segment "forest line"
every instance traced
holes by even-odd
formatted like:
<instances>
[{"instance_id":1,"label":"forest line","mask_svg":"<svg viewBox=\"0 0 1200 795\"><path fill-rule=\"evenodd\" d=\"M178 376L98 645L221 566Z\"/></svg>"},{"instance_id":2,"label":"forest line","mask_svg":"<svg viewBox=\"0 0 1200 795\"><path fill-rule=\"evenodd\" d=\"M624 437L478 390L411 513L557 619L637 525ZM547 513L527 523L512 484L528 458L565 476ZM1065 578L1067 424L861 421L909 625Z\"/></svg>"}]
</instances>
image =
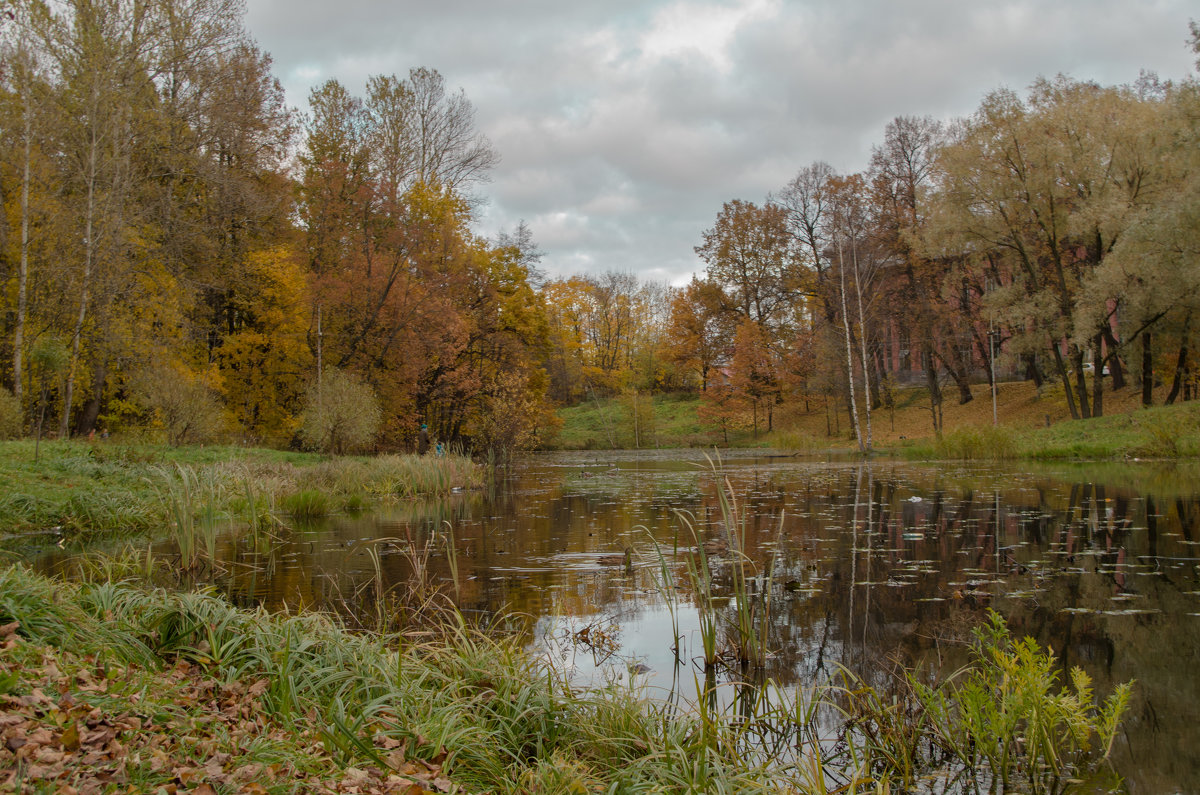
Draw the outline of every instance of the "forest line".
<instances>
[{"instance_id":1,"label":"forest line","mask_svg":"<svg viewBox=\"0 0 1200 795\"><path fill-rule=\"evenodd\" d=\"M757 201L730 199L696 240L705 271L680 288L619 272L546 279L532 231L525 224L489 240L473 231L487 179L501 156L476 126L472 102L432 68L372 77L360 95L333 79L313 89L306 114L288 106L269 59L247 34L242 0L19 0L3 27L0 271L4 278L0 431L64 436L154 427L176 443L219 437L340 451L410 448L423 422L436 438L480 449L536 447L554 434L556 407L623 393L699 391L710 427L772 427L780 405L832 405L847 417L861 450L870 449L872 413L903 385L919 384L930 392L930 430L940 433L942 400L970 401L991 378L1027 378L1060 394L1074 417L1102 416L1106 390L1140 388L1144 404L1195 398L1200 263L1200 88L1194 78L1171 84L1147 74L1131 85L1103 86L1062 77L1039 80L1025 93L998 88L966 120L896 117L861 174L840 174L819 161L781 178L777 191Z\"/></svg>"}]
</instances>

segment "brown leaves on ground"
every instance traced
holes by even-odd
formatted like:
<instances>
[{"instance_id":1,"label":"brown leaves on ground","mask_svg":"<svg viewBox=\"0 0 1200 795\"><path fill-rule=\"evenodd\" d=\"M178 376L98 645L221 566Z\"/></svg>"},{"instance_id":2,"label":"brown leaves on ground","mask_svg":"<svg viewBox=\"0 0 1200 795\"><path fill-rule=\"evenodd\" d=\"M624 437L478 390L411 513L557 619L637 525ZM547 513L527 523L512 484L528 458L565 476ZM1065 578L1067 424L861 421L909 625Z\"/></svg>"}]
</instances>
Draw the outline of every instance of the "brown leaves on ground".
<instances>
[{"instance_id":1,"label":"brown leaves on ground","mask_svg":"<svg viewBox=\"0 0 1200 795\"><path fill-rule=\"evenodd\" d=\"M372 766L341 768L329 755L313 730L289 731L266 713L260 699L270 685L266 679L223 684L208 677L200 667L181 661L168 671L151 674L136 669L108 668L94 657L80 657L25 643L17 634L17 624L0 626L0 682L9 682L8 692L0 691L0 793L38 790L81 795L110 792L151 792L169 795L265 794L286 792L355 793L378 795L462 792L442 772L443 753L433 762L407 759L405 744L378 734L374 745L391 770Z\"/></svg>"}]
</instances>

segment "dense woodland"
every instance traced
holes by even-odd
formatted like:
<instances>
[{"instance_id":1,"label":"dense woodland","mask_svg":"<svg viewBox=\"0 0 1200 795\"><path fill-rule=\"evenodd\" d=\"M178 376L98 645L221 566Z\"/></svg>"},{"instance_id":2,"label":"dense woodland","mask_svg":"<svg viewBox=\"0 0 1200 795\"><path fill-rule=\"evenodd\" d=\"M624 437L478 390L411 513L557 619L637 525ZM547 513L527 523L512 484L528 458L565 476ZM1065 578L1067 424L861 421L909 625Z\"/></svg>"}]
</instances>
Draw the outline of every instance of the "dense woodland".
<instances>
[{"instance_id":1,"label":"dense woodland","mask_svg":"<svg viewBox=\"0 0 1200 795\"><path fill-rule=\"evenodd\" d=\"M1131 85L1105 87L1064 77L1040 80L1026 91L995 90L964 120L899 117L888 125L863 174L840 174L819 161L780 178L778 191L757 201L730 199L696 240L704 273L678 289L619 272L545 280L532 230L523 224L489 241L472 230L489 173L501 156L476 127L472 103L431 68L374 77L361 90L330 80L312 91L303 114L288 106L265 53L247 36L241 0L23 0L5 3L0 129L2 376L20 430L65 436L144 427L163 428L173 443L215 437L335 449L410 447L422 422L434 437L480 448L536 446L554 432L554 407L623 394L637 412L639 394L698 391L710 426L771 428L780 406L832 407L850 420L860 447L871 446L871 413L903 386L920 385L930 396L930 431L939 431L942 400L970 401L990 377L1027 378L1060 394L1074 417L1100 416L1107 390L1140 389L1145 403L1196 398L1200 299L1200 85L1142 76Z\"/></svg>"}]
</instances>

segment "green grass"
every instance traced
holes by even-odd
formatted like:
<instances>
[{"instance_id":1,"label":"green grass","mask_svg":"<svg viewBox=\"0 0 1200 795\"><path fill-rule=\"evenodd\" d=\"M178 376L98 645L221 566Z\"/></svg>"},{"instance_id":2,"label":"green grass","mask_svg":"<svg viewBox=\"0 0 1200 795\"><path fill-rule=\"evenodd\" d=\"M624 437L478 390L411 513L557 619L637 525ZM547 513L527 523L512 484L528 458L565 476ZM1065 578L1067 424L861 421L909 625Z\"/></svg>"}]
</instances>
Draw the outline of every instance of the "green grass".
<instances>
[{"instance_id":1,"label":"green grass","mask_svg":"<svg viewBox=\"0 0 1200 795\"><path fill-rule=\"evenodd\" d=\"M325 513L348 507L359 511L368 497L376 500L445 494L456 488L472 488L482 484L482 470L464 457L379 456L372 458L332 458L313 454L240 447L173 447L154 445L127 445L114 442L44 442L36 463L32 441L0 442L0 534L52 532L68 536L107 534L132 535L179 525L178 501L169 497L182 477L201 477L206 484L205 508L215 508L224 518L254 522L289 495L318 492L325 496ZM196 500L189 501L192 515L202 507Z\"/></svg>"},{"instance_id":2,"label":"green grass","mask_svg":"<svg viewBox=\"0 0 1200 795\"><path fill-rule=\"evenodd\" d=\"M1038 398L1028 384L1004 384L999 399L1000 427L992 427L992 406L987 394L979 394L969 404L959 405L948 397L945 406L947 430L939 440L931 432L926 393L921 388L897 389L897 415L894 429L888 409L874 410L875 452L921 460L1115 460L1135 458L1179 459L1200 457L1200 402L1135 409L1128 389L1105 398L1110 415L1092 420L1063 419L1061 408L1052 398ZM826 433L826 414L820 409L798 414L795 407L784 406L776 412L776 430L753 437L749 431L730 432L729 446L762 446L808 453L855 447L845 416L837 416L838 430L831 436ZM633 447L630 415L620 398L608 398L558 410L564 425L553 446L562 449L625 449ZM691 447L726 446L721 434L705 428L696 414L701 398L691 395L654 397L654 428L643 435L643 447ZM1052 423L1044 428L1043 418Z\"/></svg>"},{"instance_id":3,"label":"green grass","mask_svg":"<svg viewBox=\"0 0 1200 795\"><path fill-rule=\"evenodd\" d=\"M1074 460L1179 459L1200 457L1200 403L1189 402L1180 405L1145 408L1126 413L1085 420L1069 420L1056 423L1047 428L1023 429L983 426L960 429L946 434L940 439L926 439L889 446L883 449L911 458L923 460L954 459L1026 459L1051 461Z\"/></svg>"},{"instance_id":4,"label":"green grass","mask_svg":"<svg viewBox=\"0 0 1200 795\"><path fill-rule=\"evenodd\" d=\"M552 445L558 449L632 449L635 445L630 409L618 398L603 398L584 402L578 405L560 409L558 414L563 423ZM683 394L679 395L657 395L653 397L653 424L642 431L641 448L708 447L719 439L719 435L704 428L697 415L700 399L698 395Z\"/></svg>"},{"instance_id":5,"label":"green grass","mask_svg":"<svg viewBox=\"0 0 1200 795\"><path fill-rule=\"evenodd\" d=\"M283 511L294 518L302 520L308 520L323 517L329 514L330 510L329 499L325 493L314 489L305 489L294 493L284 495L280 501L280 505Z\"/></svg>"}]
</instances>

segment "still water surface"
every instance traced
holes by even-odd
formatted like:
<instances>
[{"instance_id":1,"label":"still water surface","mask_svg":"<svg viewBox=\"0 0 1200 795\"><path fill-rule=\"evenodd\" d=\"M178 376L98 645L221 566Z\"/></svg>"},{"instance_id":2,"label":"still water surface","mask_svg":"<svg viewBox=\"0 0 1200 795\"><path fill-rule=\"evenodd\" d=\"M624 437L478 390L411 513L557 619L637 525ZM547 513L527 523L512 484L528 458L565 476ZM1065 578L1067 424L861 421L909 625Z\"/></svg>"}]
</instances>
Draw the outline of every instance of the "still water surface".
<instances>
[{"instance_id":1,"label":"still water surface","mask_svg":"<svg viewBox=\"0 0 1200 795\"><path fill-rule=\"evenodd\" d=\"M871 679L889 659L951 669L965 661L962 644L990 607L1002 612L1016 636L1030 635L1059 654L1064 667L1081 666L1093 676L1102 697L1118 682L1136 678L1135 696L1114 756L1130 791L1152 793L1200 791L1200 527L1200 471L1193 465L1118 464L1085 466L981 465L816 461L752 451L724 453L720 477L698 451L536 454L519 461L489 490L460 494L445 502L394 505L370 516L344 517L282 532L280 543L256 552L248 540L227 540L222 588L241 604L339 607L368 593L377 571L363 541L391 536L421 540L452 529L460 582L457 601L464 610L488 616L506 612L520 614L537 649L582 683L637 676L654 692L692 681L700 648L692 591L683 562L694 544L678 513L687 512L710 550L716 594L728 587L728 553L721 550L719 483L727 477L745 522L746 551L759 569L773 568L768 677L791 687L825 683L841 664ZM398 545L383 545L380 559L383 582L403 585L412 575L411 561ZM662 594L659 551L664 553L679 607L669 611ZM431 577L450 582L449 557L440 551L428 560Z\"/></svg>"}]
</instances>

